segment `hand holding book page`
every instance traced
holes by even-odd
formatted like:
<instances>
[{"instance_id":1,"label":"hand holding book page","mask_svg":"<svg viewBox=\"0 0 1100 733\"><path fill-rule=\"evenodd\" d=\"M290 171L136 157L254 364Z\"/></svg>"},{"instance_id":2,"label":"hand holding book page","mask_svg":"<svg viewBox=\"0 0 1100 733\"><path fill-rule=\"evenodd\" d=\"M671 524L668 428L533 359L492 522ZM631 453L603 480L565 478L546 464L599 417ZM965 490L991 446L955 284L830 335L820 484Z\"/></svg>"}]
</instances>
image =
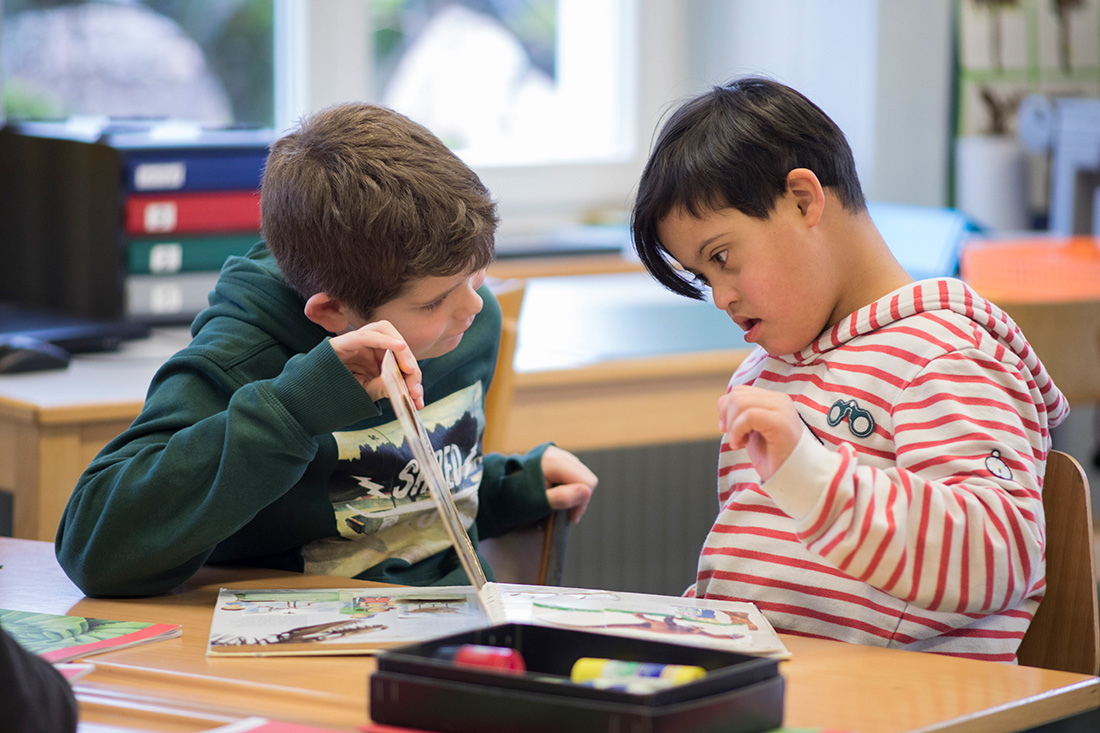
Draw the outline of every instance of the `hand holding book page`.
<instances>
[{"instance_id":1,"label":"hand holding book page","mask_svg":"<svg viewBox=\"0 0 1100 733\"><path fill-rule=\"evenodd\" d=\"M486 577L478 559L471 540L461 522L460 517L425 429L418 415L393 353L387 352L382 361L382 375L384 384L394 411L408 440L445 528L469 580L476 590L480 591L486 582Z\"/></svg>"}]
</instances>

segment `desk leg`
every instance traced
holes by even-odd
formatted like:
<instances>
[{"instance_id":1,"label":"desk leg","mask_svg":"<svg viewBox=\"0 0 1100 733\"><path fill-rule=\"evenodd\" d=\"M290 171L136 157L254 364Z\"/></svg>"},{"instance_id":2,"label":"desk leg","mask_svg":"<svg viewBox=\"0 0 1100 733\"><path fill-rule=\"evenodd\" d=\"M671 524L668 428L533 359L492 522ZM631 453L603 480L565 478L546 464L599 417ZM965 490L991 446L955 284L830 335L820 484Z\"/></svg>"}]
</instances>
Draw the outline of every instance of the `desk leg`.
<instances>
[{"instance_id":1,"label":"desk leg","mask_svg":"<svg viewBox=\"0 0 1100 733\"><path fill-rule=\"evenodd\" d=\"M16 538L29 539L41 539L38 530L38 480L39 462L37 458L37 426L32 423L17 421L0 423L0 488L12 493L13 534Z\"/></svg>"}]
</instances>

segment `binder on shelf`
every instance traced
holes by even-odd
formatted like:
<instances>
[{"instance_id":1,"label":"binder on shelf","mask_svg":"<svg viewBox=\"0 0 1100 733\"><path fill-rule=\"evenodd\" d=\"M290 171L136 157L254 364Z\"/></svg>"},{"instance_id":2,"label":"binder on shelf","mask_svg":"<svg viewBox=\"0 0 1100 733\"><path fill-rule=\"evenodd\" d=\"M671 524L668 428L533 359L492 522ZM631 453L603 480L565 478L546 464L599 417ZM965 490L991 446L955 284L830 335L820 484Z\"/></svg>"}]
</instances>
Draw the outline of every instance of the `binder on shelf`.
<instances>
[{"instance_id":1,"label":"binder on shelf","mask_svg":"<svg viewBox=\"0 0 1100 733\"><path fill-rule=\"evenodd\" d=\"M244 254L260 239L259 232L234 235L204 235L169 238L163 237L132 239L126 245L127 272L132 275L141 274L170 274L181 272L218 271L228 257Z\"/></svg>"},{"instance_id":2,"label":"binder on shelf","mask_svg":"<svg viewBox=\"0 0 1100 733\"><path fill-rule=\"evenodd\" d=\"M0 225L6 246L0 247L0 299L11 305L107 321L128 320L149 310L129 307L127 287L131 241L138 237L248 234L252 242L259 239L259 185L268 148L277 137L273 130L208 128L171 122L101 120L89 122L10 123L0 128ZM189 272L187 251L181 251L180 274ZM141 225L127 229L128 207ZM195 313L180 312L176 322L187 322ZM149 317L163 323L168 316ZM203 211L190 210L197 203Z\"/></svg>"},{"instance_id":3,"label":"binder on shelf","mask_svg":"<svg viewBox=\"0 0 1100 733\"><path fill-rule=\"evenodd\" d=\"M260 193L256 190L237 191L185 192L166 194L134 194L127 197L124 204L126 233L135 236L163 233L259 232L260 228Z\"/></svg>"},{"instance_id":4,"label":"binder on shelf","mask_svg":"<svg viewBox=\"0 0 1100 733\"><path fill-rule=\"evenodd\" d=\"M165 120L117 120L105 118L74 119L69 121L17 122L8 127L11 131L24 136L42 139L64 140L107 147L117 152L126 190L133 192L259 189L269 147L276 137L270 129L209 127L193 123Z\"/></svg>"},{"instance_id":5,"label":"binder on shelf","mask_svg":"<svg viewBox=\"0 0 1100 733\"><path fill-rule=\"evenodd\" d=\"M196 314L207 306L209 293L213 290L219 275L217 271L205 272L181 273L170 275L133 275L125 278L125 317L136 320L163 323L189 322Z\"/></svg>"},{"instance_id":6,"label":"binder on shelf","mask_svg":"<svg viewBox=\"0 0 1100 733\"><path fill-rule=\"evenodd\" d=\"M267 153L266 147L241 150L209 148L132 150L124 156L123 163L128 191L136 192L181 191L251 190L259 188Z\"/></svg>"}]
</instances>

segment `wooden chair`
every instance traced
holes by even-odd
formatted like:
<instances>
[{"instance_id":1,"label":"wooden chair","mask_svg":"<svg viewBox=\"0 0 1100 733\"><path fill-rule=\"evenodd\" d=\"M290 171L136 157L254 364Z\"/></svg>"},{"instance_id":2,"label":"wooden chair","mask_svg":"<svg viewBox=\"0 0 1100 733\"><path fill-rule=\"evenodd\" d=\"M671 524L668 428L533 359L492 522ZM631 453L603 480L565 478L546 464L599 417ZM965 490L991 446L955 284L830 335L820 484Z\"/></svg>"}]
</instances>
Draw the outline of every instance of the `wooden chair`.
<instances>
[{"instance_id":1,"label":"wooden chair","mask_svg":"<svg viewBox=\"0 0 1100 733\"><path fill-rule=\"evenodd\" d=\"M567 511L555 511L547 518L533 525L514 530L500 537L483 540L479 543L479 552L489 561L498 582L549 585L560 585L569 524ZM485 400L486 429L483 438L483 450L487 453L503 450L509 425L510 409L515 390L514 356L518 339L518 325L526 284L524 280L506 280L489 284L500 305L502 314L502 335L493 380Z\"/></svg>"},{"instance_id":2,"label":"wooden chair","mask_svg":"<svg viewBox=\"0 0 1100 733\"><path fill-rule=\"evenodd\" d=\"M496 363L494 377L485 398L486 429L483 438L483 450L487 453L502 451L508 430L511 405L515 390L515 378L514 359L518 338L518 324L526 286L525 280L505 280L490 283L489 288L496 297L502 311L502 323L501 340Z\"/></svg>"},{"instance_id":3,"label":"wooden chair","mask_svg":"<svg viewBox=\"0 0 1100 733\"><path fill-rule=\"evenodd\" d=\"M1098 612L1097 583L1092 515L1088 481L1080 464L1066 453L1052 450L1048 456L1043 492L1047 534L1046 561L1046 594L1018 650L1018 661L1022 665L1094 675L1100 673L1100 618Z\"/></svg>"},{"instance_id":4,"label":"wooden chair","mask_svg":"<svg viewBox=\"0 0 1100 733\"><path fill-rule=\"evenodd\" d=\"M488 560L497 582L561 586L565 551L569 528L568 512L564 510L555 510L546 518L532 525L515 529L502 536L483 540L479 543L478 550Z\"/></svg>"}]
</instances>

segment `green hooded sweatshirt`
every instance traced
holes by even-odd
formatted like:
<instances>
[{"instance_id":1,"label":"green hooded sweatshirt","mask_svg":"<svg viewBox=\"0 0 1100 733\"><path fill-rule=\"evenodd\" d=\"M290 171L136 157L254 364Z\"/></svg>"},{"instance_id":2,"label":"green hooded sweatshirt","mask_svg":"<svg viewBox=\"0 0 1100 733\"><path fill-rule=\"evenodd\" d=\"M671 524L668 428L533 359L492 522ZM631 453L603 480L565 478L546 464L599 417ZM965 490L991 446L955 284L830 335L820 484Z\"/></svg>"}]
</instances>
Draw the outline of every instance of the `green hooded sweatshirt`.
<instances>
[{"instance_id":1,"label":"green hooded sweatshirt","mask_svg":"<svg viewBox=\"0 0 1100 733\"><path fill-rule=\"evenodd\" d=\"M75 584L89 596L144 596L169 592L207 563L250 565L414 585L469 583L439 521L411 450L386 399L375 404L330 347L327 333L304 316L304 300L287 285L267 248L260 243L245 256L227 261L205 310L192 323L192 343L169 359L154 376L141 415L93 460L77 483L55 537L58 561ZM483 287L484 308L453 352L421 361L426 406L420 413L474 543L539 519L550 512L540 465L544 445L525 456L481 455L485 394L494 370L502 317L494 297Z\"/></svg>"}]
</instances>

